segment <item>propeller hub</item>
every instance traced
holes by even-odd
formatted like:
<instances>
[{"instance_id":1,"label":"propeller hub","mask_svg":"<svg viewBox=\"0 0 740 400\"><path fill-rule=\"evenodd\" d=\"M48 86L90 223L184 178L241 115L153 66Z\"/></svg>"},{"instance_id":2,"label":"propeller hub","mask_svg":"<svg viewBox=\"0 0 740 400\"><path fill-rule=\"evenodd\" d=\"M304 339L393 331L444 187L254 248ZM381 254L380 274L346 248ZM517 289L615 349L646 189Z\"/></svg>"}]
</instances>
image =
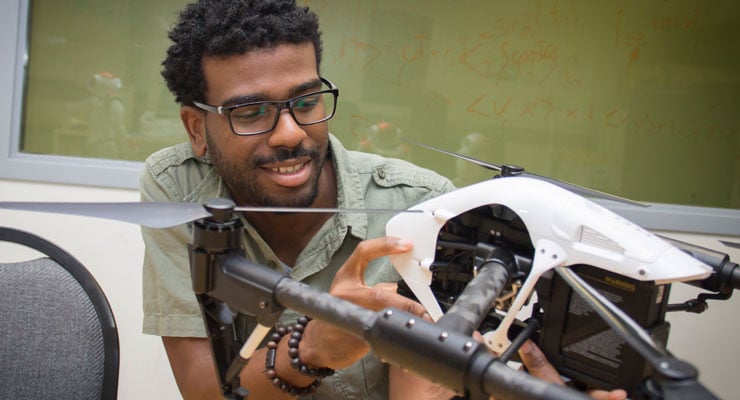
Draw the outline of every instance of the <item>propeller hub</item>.
<instances>
[{"instance_id":1,"label":"propeller hub","mask_svg":"<svg viewBox=\"0 0 740 400\"><path fill-rule=\"evenodd\" d=\"M524 173L525 169L521 167L514 165L506 164L501 166L501 176L508 177L516 176L520 175Z\"/></svg>"},{"instance_id":2,"label":"propeller hub","mask_svg":"<svg viewBox=\"0 0 740 400\"><path fill-rule=\"evenodd\" d=\"M235 207L236 206L234 202L228 199L220 198L209 199L204 205L204 208L211 214L213 219L218 222L224 223L230 221Z\"/></svg>"}]
</instances>

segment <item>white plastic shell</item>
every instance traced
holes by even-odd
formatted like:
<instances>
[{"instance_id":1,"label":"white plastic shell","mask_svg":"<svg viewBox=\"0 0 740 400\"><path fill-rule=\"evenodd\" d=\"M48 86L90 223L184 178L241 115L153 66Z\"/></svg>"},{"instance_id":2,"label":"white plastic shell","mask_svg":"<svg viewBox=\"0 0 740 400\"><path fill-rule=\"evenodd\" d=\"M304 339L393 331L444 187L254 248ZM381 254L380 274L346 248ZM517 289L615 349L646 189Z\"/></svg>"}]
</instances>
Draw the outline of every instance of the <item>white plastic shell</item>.
<instances>
[{"instance_id":1,"label":"white plastic shell","mask_svg":"<svg viewBox=\"0 0 740 400\"><path fill-rule=\"evenodd\" d=\"M535 249L532 269L507 315L497 331L485 336L494 350L501 351L509 344L505 333L530 294L542 273L556 267L587 264L641 281L654 281L658 284L703 279L711 273L712 269L655 235L598 204L546 181L525 177L508 177L489 180L465 187L421 203L411 208L425 211L422 213L399 213L386 224L386 235L411 240L414 246L411 252L390 256L392 264L435 321L442 316L443 312L430 288L432 274L429 267L435 256L436 241L440 230L446 221L467 211L485 205L502 204L516 213L526 226Z\"/></svg>"}]
</instances>

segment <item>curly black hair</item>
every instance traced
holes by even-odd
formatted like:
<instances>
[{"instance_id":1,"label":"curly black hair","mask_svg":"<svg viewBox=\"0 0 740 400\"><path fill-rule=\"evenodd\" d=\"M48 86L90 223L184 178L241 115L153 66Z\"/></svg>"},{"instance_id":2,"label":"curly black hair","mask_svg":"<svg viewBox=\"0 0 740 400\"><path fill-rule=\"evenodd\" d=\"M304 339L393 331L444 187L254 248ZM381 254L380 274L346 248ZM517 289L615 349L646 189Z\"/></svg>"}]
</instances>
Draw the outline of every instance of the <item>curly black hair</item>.
<instances>
[{"instance_id":1,"label":"curly black hair","mask_svg":"<svg viewBox=\"0 0 740 400\"><path fill-rule=\"evenodd\" d=\"M178 22L169 33L169 38L174 42L168 50L161 73L176 101L182 105L192 105L194 101L205 102L206 83L203 75L202 62L203 58L209 56L223 57L242 54L257 49L269 49L284 44L294 44L313 43L315 51L317 67L320 65L322 49L321 35L317 16L306 7L298 7L293 0L200 0L187 6L180 14Z\"/></svg>"}]
</instances>

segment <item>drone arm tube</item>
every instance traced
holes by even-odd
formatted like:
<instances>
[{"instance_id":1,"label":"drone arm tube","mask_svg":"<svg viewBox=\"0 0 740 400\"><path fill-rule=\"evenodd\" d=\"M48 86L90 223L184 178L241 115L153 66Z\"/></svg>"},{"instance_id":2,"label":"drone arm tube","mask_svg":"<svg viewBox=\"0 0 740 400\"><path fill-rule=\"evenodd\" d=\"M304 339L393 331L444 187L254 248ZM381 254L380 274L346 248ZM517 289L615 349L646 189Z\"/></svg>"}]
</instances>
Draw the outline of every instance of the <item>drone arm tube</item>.
<instances>
[{"instance_id":1,"label":"drone arm tube","mask_svg":"<svg viewBox=\"0 0 740 400\"><path fill-rule=\"evenodd\" d=\"M501 362L493 362L488 365L483 376L482 382L485 393L490 393L497 399L522 399L526 398L547 399L591 399L590 397L561 385L553 384L540 380L530 379L528 375L519 373ZM507 382L506 386L495 382ZM473 369L473 375L477 375Z\"/></svg>"},{"instance_id":2,"label":"drone arm tube","mask_svg":"<svg viewBox=\"0 0 740 400\"><path fill-rule=\"evenodd\" d=\"M474 340L470 336L448 330L408 313L391 308L375 312L337 298L291 279L282 279L274 287L274 298L281 305L329 323L369 343L375 354L387 362L407 369L459 393L484 394L485 399L492 395L499 399L588 399L584 394L553 383L546 383L523 372L512 370L490 353L485 345ZM499 368L511 370L503 373Z\"/></svg>"},{"instance_id":3,"label":"drone arm tube","mask_svg":"<svg viewBox=\"0 0 740 400\"><path fill-rule=\"evenodd\" d=\"M462 333L469 336L477 329L490 310L494 305L495 301L501 294L508 282L510 274L514 266L514 258L509 252L499 247L492 247L485 245L487 253L474 278L470 280L463 291L453 305L437 322L440 327Z\"/></svg>"}]
</instances>

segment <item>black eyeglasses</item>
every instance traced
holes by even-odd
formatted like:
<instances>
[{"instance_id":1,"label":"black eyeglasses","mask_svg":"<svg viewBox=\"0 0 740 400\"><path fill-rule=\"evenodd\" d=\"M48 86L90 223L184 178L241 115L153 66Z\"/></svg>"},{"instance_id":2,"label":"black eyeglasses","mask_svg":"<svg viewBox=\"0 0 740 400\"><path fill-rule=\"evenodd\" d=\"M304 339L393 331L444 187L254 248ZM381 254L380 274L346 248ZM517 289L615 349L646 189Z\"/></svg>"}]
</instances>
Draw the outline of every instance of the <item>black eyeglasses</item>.
<instances>
[{"instance_id":1,"label":"black eyeglasses","mask_svg":"<svg viewBox=\"0 0 740 400\"><path fill-rule=\"evenodd\" d=\"M283 101L264 101L241 104L226 107L209 105L193 101L195 106L203 110L221 114L228 118L233 133L243 136L256 135L272 131L276 126L282 109L288 109L297 124L302 125L309 125L321 123L332 118L336 109L336 101L339 90L335 85L325 78L320 78L321 82L329 88L302 95Z\"/></svg>"}]
</instances>

